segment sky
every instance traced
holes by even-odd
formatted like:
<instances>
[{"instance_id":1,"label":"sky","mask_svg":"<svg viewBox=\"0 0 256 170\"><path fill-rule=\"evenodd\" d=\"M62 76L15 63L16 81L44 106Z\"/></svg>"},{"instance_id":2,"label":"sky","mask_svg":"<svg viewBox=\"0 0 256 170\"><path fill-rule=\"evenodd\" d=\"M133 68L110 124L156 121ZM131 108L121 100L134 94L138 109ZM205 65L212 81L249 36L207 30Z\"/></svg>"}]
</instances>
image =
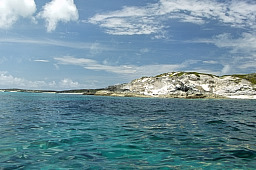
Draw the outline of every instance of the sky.
<instances>
[{"instance_id":1,"label":"sky","mask_svg":"<svg viewBox=\"0 0 256 170\"><path fill-rule=\"evenodd\" d=\"M0 0L0 88L13 88L55 90L93 88L100 88L123 83L127 83L134 79L144 76L153 76L163 73L175 71L192 71L215 74L217 75L256 73L256 0L109 0L105 1L101 0Z\"/></svg>"}]
</instances>

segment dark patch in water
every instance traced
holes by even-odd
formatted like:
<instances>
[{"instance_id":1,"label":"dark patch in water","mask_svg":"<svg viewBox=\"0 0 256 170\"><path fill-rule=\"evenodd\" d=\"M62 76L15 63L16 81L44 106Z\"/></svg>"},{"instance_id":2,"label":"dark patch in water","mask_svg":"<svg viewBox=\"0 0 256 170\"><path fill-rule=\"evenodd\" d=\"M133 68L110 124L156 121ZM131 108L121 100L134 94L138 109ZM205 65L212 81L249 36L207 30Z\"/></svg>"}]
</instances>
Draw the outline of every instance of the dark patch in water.
<instances>
[{"instance_id":1,"label":"dark patch in water","mask_svg":"<svg viewBox=\"0 0 256 170\"><path fill-rule=\"evenodd\" d=\"M222 120L214 120L212 121L207 121L206 124L224 124L226 122Z\"/></svg>"},{"instance_id":2,"label":"dark patch in water","mask_svg":"<svg viewBox=\"0 0 256 170\"><path fill-rule=\"evenodd\" d=\"M246 158L251 159L256 157L256 151L250 150L236 150L232 151L229 151L233 154L232 155L238 158Z\"/></svg>"}]
</instances>

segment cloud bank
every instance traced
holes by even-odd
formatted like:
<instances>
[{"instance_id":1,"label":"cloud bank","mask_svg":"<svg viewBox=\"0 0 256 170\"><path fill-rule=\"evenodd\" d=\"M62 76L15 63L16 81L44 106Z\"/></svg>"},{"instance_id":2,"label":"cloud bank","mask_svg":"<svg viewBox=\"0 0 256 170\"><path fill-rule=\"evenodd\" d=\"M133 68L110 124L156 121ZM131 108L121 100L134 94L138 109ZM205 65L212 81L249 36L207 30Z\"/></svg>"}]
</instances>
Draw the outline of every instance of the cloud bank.
<instances>
[{"instance_id":1,"label":"cloud bank","mask_svg":"<svg viewBox=\"0 0 256 170\"><path fill-rule=\"evenodd\" d=\"M112 51L117 50L108 46L98 43L94 43L78 42L62 41L51 39L31 39L23 37L22 39L20 38L1 38L0 36L0 43L18 43L23 44L40 45L55 46L71 48L76 49L81 49L90 50L88 51L92 54L98 54L102 52L103 51Z\"/></svg>"},{"instance_id":2,"label":"cloud bank","mask_svg":"<svg viewBox=\"0 0 256 170\"><path fill-rule=\"evenodd\" d=\"M194 43L206 43L215 45L216 47L228 50L229 54L229 57L225 56L223 60L225 60L231 56L231 60L225 61L223 65L222 75L223 74L229 74L233 72L243 72L243 70L250 68L251 72L255 72L256 66L256 36L255 32L244 32L238 37L231 36L233 35L229 33L218 34L220 35L215 36L210 39L202 39L194 41L191 42Z\"/></svg>"},{"instance_id":3,"label":"cloud bank","mask_svg":"<svg viewBox=\"0 0 256 170\"><path fill-rule=\"evenodd\" d=\"M52 0L52 1L48 3L43 7L43 11L40 12L37 16L40 18L45 19L46 23L46 27L48 32L51 32L55 30L59 22L63 22L65 23L71 21L77 21L79 17L78 11L75 4L73 0Z\"/></svg>"},{"instance_id":4,"label":"cloud bank","mask_svg":"<svg viewBox=\"0 0 256 170\"><path fill-rule=\"evenodd\" d=\"M45 81L33 81L27 80L23 78L16 77L12 75L5 71L0 71L0 88L7 88L5 87L13 88L32 89L49 89L47 90L54 89L59 89L57 90L64 89L69 89L82 88L87 87L84 85L79 83L68 78L65 78L57 82L53 81L49 82Z\"/></svg>"},{"instance_id":5,"label":"cloud bank","mask_svg":"<svg viewBox=\"0 0 256 170\"><path fill-rule=\"evenodd\" d=\"M34 1L35 0L1 0L0 3L0 29L7 29L11 27L19 18L26 18L33 19L33 15L36 11L36 5Z\"/></svg>"},{"instance_id":6,"label":"cloud bank","mask_svg":"<svg viewBox=\"0 0 256 170\"><path fill-rule=\"evenodd\" d=\"M213 38L212 43L213 43L218 47L223 48L227 48L231 49L231 52L234 53L242 53L249 54L256 53L256 33L242 33L241 37L237 38L233 38L231 34L225 33L223 34L217 35L217 36Z\"/></svg>"},{"instance_id":7,"label":"cloud bank","mask_svg":"<svg viewBox=\"0 0 256 170\"><path fill-rule=\"evenodd\" d=\"M35 88L44 87L48 87L46 86L51 85L43 81L29 81L22 78L15 77L9 74L7 73L9 72L2 72L4 71L0 72L0 86L7 86L11 88L28 88L28 87L33 89Z\"/></svg>"},{"instance_id":8,"label":"cloud bank","mask_svg":"<svg viewBox=\"0 0 256 170\"><path fill-rule=\"evenodd\" d=\"M125 35L154 34L158 36L164 33L167 26L163 23L175 18L181 22L186 22L196 24L203 24L209 22L209 20L214 20L221 24L225 24L231 26L231 27L255 29L256 27L255 21L256 17L255 8L256 10L256 4L246 1L239 1L235 0L228 2L222 2L206 0L205 1L199 0L161 0L154 4L149 4L143 7L124 7L123 9L107 13L97 14L89 19L88 22L94 24L98 25L103 28L104 28L106 33L114 35Z\"/></svg>"},{"instance_id":9,"label":"cloud bank","mask_svg":"<svg viewBox=\"0 0 256 170\"><path fill-rule=\"evenodd\" d=\"M182 63L178 64L163 64L145 65L141 66L133 65L110 65L106 63L100 63L95 60L83 58L77 58L70 56L66 56L64 57L59 57L53 58L59 63L57 64L70 65L75 65L83 67L88 70L103 71L114 73L122 75L129 76L129 78L137 78L141 76L150 76L166 72L181 70L187 67L191 64L193 64L197 61L186 61Z\"/></svg>"}]
</instances>

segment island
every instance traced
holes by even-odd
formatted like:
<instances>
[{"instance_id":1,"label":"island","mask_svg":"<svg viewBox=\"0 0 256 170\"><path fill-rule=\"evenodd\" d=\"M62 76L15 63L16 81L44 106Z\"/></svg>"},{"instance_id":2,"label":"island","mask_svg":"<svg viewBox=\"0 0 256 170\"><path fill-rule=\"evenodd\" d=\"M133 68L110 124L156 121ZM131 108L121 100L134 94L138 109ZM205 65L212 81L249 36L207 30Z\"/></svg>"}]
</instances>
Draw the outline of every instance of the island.
<instances>
[{"instance_id":1,"label":"island","mask_svg":"<svg viewBox=\"0 0 256 170\"><path fill-rule=\"evenodd\" d=\"M110 96L133 97L148 97L171 98L186 98L190 99L205 98L228 98L251 99L256 99L256 73L248 74L241 74L218 76L211 74L192 72L168 72L156 76L148 77L143 77L132 81L128 83L110 86L105 88L95 89L86 89L66 90L62 91L42 90L35 90L13 89L3 89L0 91L7 92L22 92L45 93L72 94L94 95L103 96Z\"/></svg>"}]
</instances>

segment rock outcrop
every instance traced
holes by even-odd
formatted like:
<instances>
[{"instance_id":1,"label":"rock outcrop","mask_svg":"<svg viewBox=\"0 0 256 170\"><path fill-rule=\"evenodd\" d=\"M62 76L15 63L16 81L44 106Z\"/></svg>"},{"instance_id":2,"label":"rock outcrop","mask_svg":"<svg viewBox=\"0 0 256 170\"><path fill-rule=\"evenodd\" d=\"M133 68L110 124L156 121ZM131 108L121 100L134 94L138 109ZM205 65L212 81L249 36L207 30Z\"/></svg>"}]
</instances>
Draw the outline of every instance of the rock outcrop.
<instances>
[{"instance_id":1,"label":"rock outcrop","mask_svg":"<svg viewBox=\"0 0 256 170\"><path fill-rule=\"evenodd\" d=\"M153 77L144 77L131 81L130 83L113 86L111 86L105 89L96 91L94 95L122 96L149 97L184 98L247 98L256 99L256 74L238 75L221 76L221 77L209 74L200 73L192 72L169 72L171 73L166 73Z\"/></svg>"}]
</instances>

